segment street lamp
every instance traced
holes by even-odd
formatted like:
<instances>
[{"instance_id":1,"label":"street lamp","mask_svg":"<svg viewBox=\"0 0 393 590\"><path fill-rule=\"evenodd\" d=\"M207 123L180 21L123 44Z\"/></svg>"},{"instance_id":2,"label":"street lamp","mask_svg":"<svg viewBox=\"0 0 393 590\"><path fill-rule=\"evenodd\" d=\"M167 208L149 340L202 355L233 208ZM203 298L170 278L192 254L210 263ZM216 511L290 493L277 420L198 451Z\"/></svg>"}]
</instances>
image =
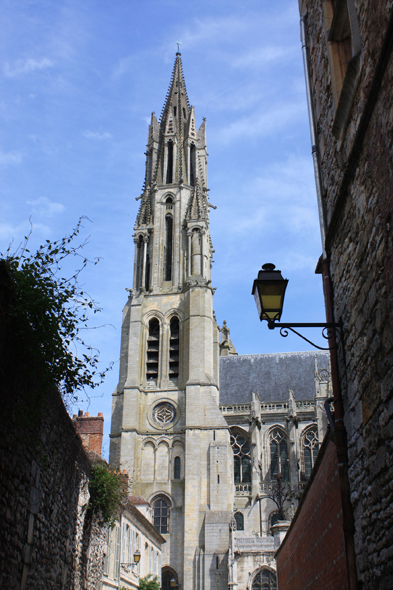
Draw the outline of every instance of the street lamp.
<instances>
[{"instance_id":1,"label":"street lamp","mask_svg":"<svg viewBox=\"0 0 393 590\"><path fill-rule=\"evenodd\" d=\"M262 270L258 274L258 278L254 280L252 292L254 296L258 311L259 317L261 321L265 319L268 323L280 320L282 312L285 292L289 280L283 278L280 271L275 269L275 264L267 263L262 266Z\"/></svg>"},{"instance_id":2,"label":"street lamp","mask_svg":"<svg viewBox=\"0 0 393 590\"><path fill-rule=\"evenodd\" d=\"M336 334L341 340L342 330L342 322L336 323L332 322L326 323L279 323L283 308L285 291L289 280L283 278L280 271L275 269L275 265L270 263L265 263L259 272L257 279L254 280L252 291L254 296L260 320L267 320L269 329L280 328L280 334L284 337L288 337L288 329L316 348L322 350L331 350L336 348ZM294 328L322 328L322 336L329 341L330 346L325 348L317 345L295 330Z\"/></svg>"},{"instance_id":3,"label":"street lamp","mask_svg":"<svg viewBox=\"0 0 393 590\"><path fill-rule=\"evenodd\" d=\"M140 551L137 549L134 554L133 556L134 560L134 562L128 563L121 563L120 566L128 572L128 569L130 565L133 569L134 566L137 566L140 561L141 555Z\"/></svg>"}]
</instances>

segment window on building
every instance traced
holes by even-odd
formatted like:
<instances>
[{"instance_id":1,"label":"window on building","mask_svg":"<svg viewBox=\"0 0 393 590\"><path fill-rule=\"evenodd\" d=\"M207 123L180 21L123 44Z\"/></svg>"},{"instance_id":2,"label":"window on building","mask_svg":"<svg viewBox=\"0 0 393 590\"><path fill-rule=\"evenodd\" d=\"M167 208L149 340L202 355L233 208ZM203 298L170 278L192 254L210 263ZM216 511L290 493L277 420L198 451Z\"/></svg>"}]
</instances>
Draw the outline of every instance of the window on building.
<instances>
[{"instance_id":1,"label":"window on building","mask_svg":"<svg viewBox=\"0 0 393 590\"><path fill-rule=\"evenodd\" d=\"M171 281L172 277L172 255L173 233L173 219L172 215L167 214L165 218L165 245L164 260L165 264L164 275L164 281Z\"/></svg>"},{"instance_id":2,"label":"window on building","mask_svg":"<svg viewBox=\"0 0 393 590\"><path fill-rule=\"evenodd\" d=\"M121 530L119 525L116 525L116 536L115 557L115 577L119 579L120 567L120 548Z\"/></svg>"},{"instance_id":3,"label":"window on building","mask_svg":"<svg viewBox=\"0 0 393 590\"><path fill-rule=\"evenodd\" d=\"M170 323L170 331L169 354L169 378L173 381L177 381L179 374L179 319L176 317L172 317Z\"/></svg>"},{"instance_id":4,"label":"window on building","mask_svg":"<svg viewBox=\"0 0 393 590\"><path fill-rule=\"evenodd\" d=\"M174 460L174 479L178 480L181 479L181 460L179 456L176 456Z\"/></svg>"},{"instance_id":5,"label":"window on building","mask_svg":"<svg viewBox=\"0 0 393 590\"><path fill-rule=\"evenodd\" d=\"M254 590L277 590L277 579L275 574L270 570L266 569L262 569L254 576L251 589Z\"/></svg>"},{"instance_id":6,"label":"window on building","mask_svg":"<svg viewBox=\"0 0 393 590\"><path fill-rule=\"evenodd\" d=\"M281 429L277 428L270 433L269 441L270 445L270 475L272 480L280 472L284 481L289 481L289 466L287 442L285 435Z\"/></svg>"},{"instance_id":7,"label":"window on building","mask_svg":"<svg viewBox=\"0 0 393 590\"><path fill-rule=\"evenodd\" d=\"M146 292L148 292L150 288L150 266L151 268L150 262L150 258L149 254L147 254L146 259L145 278L145 288Z\"/></svg>"},{"instance_id":8,"label":"window on building","mask_svg":"<svg viewBox=\"0 0 393 590\"><path fill-rule=\"evenodd\" d=\"M143 265L144 250L144 246L143 237L141 236L140 235L137 244L137 263L136 284L136 288L139 289L142 287Z\"/></svg>"},{"instance_id":9,"label":"window on building","mask_svg":"<svg viewBox=\"0 0 393 590\"><path fill-rule=\"evenodd\" d=\"M153 381L157 384L158 376L159 354L160 326L158 319L154 318L149 321L147 348L146 373L146 381Z\"/></svg>"},{"instance_id":10,"label":"window on building","mask_svg":"<svg viewBox=\"0 0 393 590\"><path fill-rule=\"evenodd\" d=\"M136 533L135 538L135 552L137 549L140 553L141 550L141 547L140 542L141 544L140 534L138 533ZM140 574L141 568L141 564L142 558L141 558L137 565L137 572L139 576Z\"/></svg>"},{"instance_id":11,"label":"window on building","mask_svg":"<svg viewBox=\"0 0 393 590\"><path fill-rule=\"evenodd\" d=\"M333 134L339 139L350 109L356 87L357 78L360 70L360 35L355 6L353 0L328 0L323 3L326 25L328 33L328 42L330 63L334 100L336 112L333 128Z\"/></svg>"},{"instance_id":12,"label":"window on building","mask_svg":"<svg viewBox=\"0 0 393 590\"><path fill-rule=\"evenodd\" d=\"M245 437L245 436L235 431L231 431L231 435L230 439L234 455L234 479L235 483L251 483L251 468L250 447L249 442Z\"/></svg>"},{"instance_id":13,"label":"window on building","mask_svg":"<svg viewBox=\"0 0 393 590\"><path fill-rule=\"evenodd\" d=\"M234 518L236 523L236 530L241 531L245 530L244 529L244 517L242 513L241 512L237 512L234 514Z\"/></svg>"},{"instance_id":14,"label":"window on building","mask_svg":"<svg viewBox=\"0 0 393 590\"><path fill-rule=\"evenodd\" d=\"M167 167L166 180L166 184L171 184L173 179L173 143L174 142L170 141L167 144Z\"/></svg>"},{"instance_id":15,"label":"window on building","mask_svg":"<svg viewBox=\"0 0 393 590\"><path fill-rule=\"evenodd\" d=\"M111 529L108 529L107 533L107 537L106 550L104 561L104 567L103 572L105 575L109 575L110 554L111 547L110 544L110 539Z\"/></svg>"},{"instance_id":16,"label":"window on building","mask_svg":"<svg viewBox=\"0 0 393 590\"><path fill-rule=\"evenodd\" d=\"M146 166L147 170L146 177L146 183L148 186L151 182L152 176L152 158L153 150L151 149L149 150L148 150L146 155L147 157L147 161Z\"/></svg>"},{"instance_id":17,"label":"window on building","mask_svg":"<svg viewBox=\"0 0 393 590\"><path fill-rule=\"evenodd\" d=\"M190 147L190 185L193 186L195 185L196 177L196 149L195 144L191 144Z\"/></svg>"},{"instance_id":18,"label":"window on building","mask_svg":"<svg viewBox=\"0 0 393 590\"><path fill-rule=\"evenodd\" d=\"M304 463L302 473L302 478L308 480L310 476L316 460L318 454L319 448L319 443L317 431L317 427L313 427L307 430L303 438L303 451Z\"/></svg>"},{"instance_id":19,"label":"window on building","mask_svg":"<svg viewBox=\"0 0 393 590\"><path fill-rule=\"evenodd\" d=\"M128 563L132 563L133 561L133 557L134 551L133 553L134 537L134 532L132 528L130 526L129 533L128 552Z\"/></svg>"},{"instance_id":20,"label":"window on building","mask_svg":"<svg viewBox=\"0 0 393 590\"><path fill-rule=\"evenodd\" d=\"M160 496L154 500L152 504L153 508L153 524L157 531L161 534L167 534L169 529L168 527L169 521L169 503L168 499L162 496Z\"/></svg>"},{"instance_id":21,"label":"window on building","mask_svg":"<svg viewBox=\"0 0 393 590\"><path fill-rule=\"evenodd\" d=\"M162 575L161 579L162 583L161 590L172 590L179 587L179 582L177 574L174 569L167 566L162 569Z\"/></svg>"}]
</instances>

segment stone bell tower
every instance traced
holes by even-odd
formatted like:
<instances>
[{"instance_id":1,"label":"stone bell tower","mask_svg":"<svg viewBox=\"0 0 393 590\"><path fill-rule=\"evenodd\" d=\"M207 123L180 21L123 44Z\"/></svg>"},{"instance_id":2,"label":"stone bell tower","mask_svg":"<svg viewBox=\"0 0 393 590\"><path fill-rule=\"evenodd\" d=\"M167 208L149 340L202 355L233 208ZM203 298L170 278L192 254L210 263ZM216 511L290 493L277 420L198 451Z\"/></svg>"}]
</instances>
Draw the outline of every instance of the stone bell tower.
<instances>
[{"instance_id":1,"label":"stone bell tower","mask_svg":"<svg viewBox=\"0 0 393 590\"><path fill-rule=\"evenodd\" d=\"M160 120L152 113L148 136L145 180L134 230L135 249L133 283L123 314L119 383L113 395L110 460L129 472L133 495L142 495L152 505L154 526L167 538L162 561L163 588L174 579L179 588L190 590L226 589L228 583L227 554L229 543L229 525L232 513L233 475L232 456L227 425L219 409L219 331L213 314L211 281L212 245L210 236L205 119L197 130L194 109L189 103L182 68L181 55L177 52L171 81Z\"/></svg>"}]
</instances>

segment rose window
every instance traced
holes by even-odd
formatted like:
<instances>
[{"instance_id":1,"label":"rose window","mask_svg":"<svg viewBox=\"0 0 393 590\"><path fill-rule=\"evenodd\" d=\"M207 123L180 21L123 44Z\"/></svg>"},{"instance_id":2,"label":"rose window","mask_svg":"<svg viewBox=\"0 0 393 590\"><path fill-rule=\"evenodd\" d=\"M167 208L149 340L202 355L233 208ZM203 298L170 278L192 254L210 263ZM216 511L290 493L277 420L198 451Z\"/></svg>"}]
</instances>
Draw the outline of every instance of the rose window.
<instances>
[{"instance_id":1,"label":"rose window","mask_svg":"<svg viewBox=\"0 0 393 590\"><path fill-rule=\"evenodd\" d=\"M161 402L154 407L153 414L153 421L160 425L166 426L174 422L176 415L176 409L171 403L167 402Z\"/></svg>"}]
</instances>

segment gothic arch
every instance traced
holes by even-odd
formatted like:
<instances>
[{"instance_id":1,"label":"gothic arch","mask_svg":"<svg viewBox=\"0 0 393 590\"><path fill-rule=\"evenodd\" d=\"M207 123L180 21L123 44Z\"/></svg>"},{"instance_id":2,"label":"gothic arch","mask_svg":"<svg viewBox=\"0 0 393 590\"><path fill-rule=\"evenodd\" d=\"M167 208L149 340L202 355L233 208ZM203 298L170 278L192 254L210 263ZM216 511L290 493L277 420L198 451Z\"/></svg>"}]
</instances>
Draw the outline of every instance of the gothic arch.
<instances>
[{"instance_id":1,"label":"gothic arch","mask_svg":"<svg viewBox=\"0 0 393 590\"><path fill-rule=\"evenodd\" d=\"M142 448L142 452L141 461L142 465L141 476L142 481L147 482L153 482L155 474L155 463L156 447L153 440L149 440L144 443Z\"/></svg>"},{"instance_id":2,"label":"gothic arch","mask_svg":"<svg viewBox=\"0 0 393 590\"><path fill-rule=\"evenodd\" d=\"M164 316L164 320L165 324L169 325L170 322L173 317L178 317L180 324L183 320L183 316L181 312L177 309L173 308L166 312Z\"/></svg>"},{"instance_id":3,"label":"gothic arch","mask_svg":"<svg viewBox=\"0 0 393 590\"><path fill-rule=\"evenodd\" d=\"M304 428L300 437L300 477L302 481L307 481L310 476L312 468L314 467L320 445L319 441L317 424L314 423Z\"/></svg>"},{"instance_id":4,"label":"gothic arch","mask_svg":"<svg viewBox=\"0 0 393 590\"><path fill-rule=\"evenodd\" d=\"M143 324L145 325L144 331L145 335L144 341L146 342L145 364L145 368L144 372L145 376L145 380L149 385L155 387L159 385L161 373L162 341L162 314L148 312L145 316Z\"/></svg>"},{"instance_id":5,"label":"gothic arch","mask_svg":"<svg viewBox=\"0 0 393 590\"><path fill-rule=\"evenodd\" d=\"M147 437L149 438L145 438L142 444L142 450L144 449L147 444L149 444L153 445L154 448L156 448L156 439L155 439L151 437Z\"/></svg>"},{"instance_id":6,"label":"gothic arch","mask_svg":"<svg viewBox=\"0 0 393 590\"><path fill-rule=\"evenodd\" d=\"M178 575L176 571L173 567L167 565L162 568L161 573L161 577L162 583L161 590L171 590L175 587L179 588L179 579Z\"/></svg>"},{"instance_id":7,"label":"gothic arch","mask_svg":"<svg viewBox=\"0 0 393 590\"><path fill-rule=\"evenodd\" d=\"M161 327L164 321L164 314L158 310L150 310L143 316L142 321L142 325L147 328L148 328L149 322L151 319L155 318L159 320Z\"/></svg>"},{"instance_id":8,"label":"gothic arch","mask_svg":"<svg viewBox=\"0 0 393 590\"><path fill-rule=\"evenodd\" d=\"M277 590L277 575L275 570L270 567L266 566L260 567L251 574L250 590Z\"/></svg>"},{"instance_id":9,"label":"gothic arch","mask_svg":"<svg viewBox=\"0 0 393 590\"><path fill-rule=\"evenodd\" d=\"M164 445L169 449L171 445L170 446L170 442L167 437L162 437L158 438L156 443L157 449L159 445Z\"/></svg>"},{"instance_id":10,"label":"gothic arch","mask_svg":"<svg viewBox=\"0 0 393 590\"><path fill-rule=\"evenodd\" d=\"M267 463L267 468L266 472L268 477L273 480L276 475L280 472L282 474L284 482L289 480L289 464L288 441L287 434L284 427L279 424L274 424L268 431L266 435L266 444L265 448L267 449L266 457Z\"/></svg>"},{"instance_id":11,"label":"gothic arch","mask_svg":"<svg viewBox=\"0 0 393 590\"><path fill-rule=\"evenodd\" d=\"M234 483L238 492L247 491L251 483L251 442L249 434L243 429L239 427L230 427L230 441L233 453L234 461Z\"/></svg>"},{"instance_id":12,"label":"gothic arch","mask_svg":"<svg viewBox=\"0 0 393 590\"><path fill-rule=\"evenodd\" d=\"M155 479L158 481L168 481L169 477L169 444L167 440L162 439L157 442L156 457L156 468Z\"/></svg>"},{"instance_id":13,"label":"gothic arch","mask_svg":"<svg viewBox=\"0 0 393 590\"><path fill-rule=\"evenodd\" d=\"M185 446L184 444L184 440L180 438L176 437L177 438L172 439L172 448L173 448L177 445L181 446L183 449L183 451Z\"/></svg>"},{"instance_id":14,"label":"gothic arch","mask_svg":"<svg viewBox=\"0 0 393 590\"><path fill-rule=\"evenodd\" d=\"M170 494L162 490L157 490L159 491L156 491L152 494L151 495L148 501L151 506L157 498L161 498L165 500L170 508L175 507L175 504Z\"/></svg>"},{"instance_id":15,"label":"gothic arch","mask_svg":"<svg viewBox=\"0 0 393 590\"><path fill-rule=\"evenodd\" d=\"M172 199L172 203L174 203L176 202L176 198L174 193L172 192L166 192L165 195L161 197L161 203L165 204L166 203L168 198L170 198Z\"/></svg>"}]
</instances>

